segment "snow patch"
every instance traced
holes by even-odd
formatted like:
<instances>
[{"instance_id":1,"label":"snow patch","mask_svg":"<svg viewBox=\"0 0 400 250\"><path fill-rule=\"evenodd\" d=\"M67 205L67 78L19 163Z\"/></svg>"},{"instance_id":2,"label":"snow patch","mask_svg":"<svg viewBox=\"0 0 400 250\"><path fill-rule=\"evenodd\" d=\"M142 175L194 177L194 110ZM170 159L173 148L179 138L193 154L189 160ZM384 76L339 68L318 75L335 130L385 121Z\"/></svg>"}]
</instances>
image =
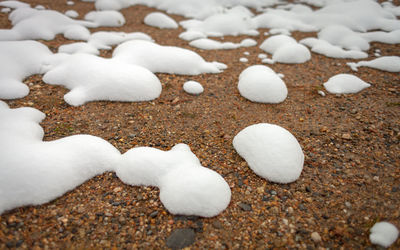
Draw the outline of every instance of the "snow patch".
<instances>
[{"instance_id":1,"label":"snow patch","mask_svg":"<svg viewBox=\"0 0 400 250\"><path fill-rule=\"evenodd\" d=\"M385 57L380 57L376 59L369 61L360 61L356 63L355 63L350 62L346 64L353 69L351 70L358 71L358 67L368 67L381 70L383 71L394 72L400 72L400 57L398 56L383 56Z\"/></svg>"},{"instance_id":2,"label":"snow patch","mask_svg":"<svg viewBox=\"0 0 400 250\"><path fill-rule=\"evenodd\" d=\"M262 65L254 65L245 69L239 76L238 90L243 97L249 100L254 102L269 103L278 103L282 102L286 99L288 91L284 82L273 70L266 66Z\"/></svg>"},{"instance_id":3,"label":"snow patch","mask_svg":"<svg viewBox=\"0 0 400 250\"><path fill-rule=\"evenodd\" d=\"M349 74L339 74L332 77L326 82L323 84L325 88L329 93L336 94L344 94L357 93L364 89L369 87L371 86L370 84L365 82L359 78L353 75Z\"/></svg>"},{"instance_id":4,"label":"snow patch","mask_svg":"<svg viewBox=\"0 0 400 250\"><path fill-rule=\"evenodd\" d=\"M204 89L202 85L198 82L194 81L188 81L184 83L183 87L184 91L190 94L194 95L198 95L202 93L203 93Z\"/></svg>"},{"instance_id":5,"label":"snow patch","mask_svg":"<svg viewBox=\"0 0 400 250\"><path fill-rule=\"evenodd\" d=\"M45 45L35 41L0 41L0 98L3 99L10 99L21 98L27 96L29 92L29 88L22 81L27 77L36 74L40 74L45 72L42 66L53 54Z\"/></svg>"},{"instance_id":6,"label":"snow patch","mask_svg":"<svg viewBox=\"0 0 400 250\"><path fill-rule=\"evenodd\" d=\"M369 236L371 243L379 245L387 248L388 247L394 243L397 239L399 235L399 232L397 228L392 224L388 222L379 222L374 224L374 225L370 230L370 236Z\"/></svg>"},{"instance_id":7,"label":"snow patch","mask_svg":"<svg viewBox=\"0 0 400 250\"><path fill-rule=\"evenodd\" d=\"M140 66L123 63L112 59L107 59L87 54L77 54L71 56L63 62L50 70L43 76L43 81L49 84L62 85L71 90L71 91L64 96L65 101L69 104L74 106L78 106L90 101L102 100L113 101L130 101L134 102L141 101L148 101L159 97L161 93L162 87L160 82L154 74L148 70Z\"/></svg>"},{"instance_id":8,"label":"snow patch","mask_svg":"<svg viewBox=\"0 0 400 250\"><path fill-rule=\"evenodd\" d=\"M160 28L161 29L174 29L178 28L178 24L175 21L175 20L168 16L163 13L159 12L153 12L146 15L146 17L144 19L144 23L147 25Z\"/></svg>"},{"instance_id":9,"label":"snow patch","mask_svg":"<svg viewBox=\"0 0 400 250\"><path fill-rule=\"evenodd\" d=\"M37 39L50 40L54 39L57 34L73 33L75 35L65 36L69 39L82 40L86 40L90 33L87 29L88 27L93 28L97 26L96 24L90 22L71 19L67 16L59 12L51 10L38 10L30 8L20 8L13 11L9 16L9 18L13 25L13 29L0 29L0 40L20 40Z\"/></svg>"},{"instance_id":10,"label":"snow patch","mask_svg":"<svg viewBox=\"0 0 400 250\"><path fill-rule=\"evenodd\" d=\"M114 10L107 10L103 11L92 11L86 14L84 18L85 20L90 21L97 24L98 26L107 27L120 27L124 25L126 21L125 20L124 16L119 12Z\"/></svg>"},{"instance_id":11,"label":"snow patch","mask_svg":"<svg viewBox=\"0 0 400 250\"><path fill-rule=\"evenodd\" d=\"M298 179L303 169L304 155L300 145L294 136L287 130L279 126L266 123L260 123L258 124L252 125L240 131L233 139L233 146L240 156L245 159L251 169L258 175L269 181L279 183L288 183L293 182Z\"/></svg>"},{"instance_id":12,"label":"snow patch","mask_svg":"<svg viewBox=\"0 0 400 250\"><path fill-rule=\"evenodd\" d=\"M303 63L311 59L311 55L308 49L304 45L297 43L297 41L291 37L284 35L277 35L266 39L260 46L261 49L271 54L272 54L272 61L275 62L295 64L298 63Z\"/></svg>"},{"instance_id":13,"label":"snow patch","mask_svg":"<svg viewBox=\"0 0 400 250\"><path fill-rule=\"evenodd\" d=\"M72 18L77 18L79 15L79 13L74 10L67 10L64 14L69 17Z\"/></svg>"},{"instance_id":14,"label":"snow patch","mask_svg":"<svg viewBox=\"0 0 400 250\"><path fill-rule=\"evenodd\" d=\"M10 109L4 102L0 101L0 162L0 214L7 210L26 205L37 205L46 203L60 196L93 177L108 171L115 171L118 177L124 182L131 185L148 185L160 187L160 199L164 206L173 214L193 215L207 217L215 216L221 212L228 206L231 196L230 188L224 179L216 172L201 166L200 162L187 145L183 144L177 144L169 151L162 151L154 148L144 147L133 148L121 155L119 151L106 141L98 137L87 135L75 135L52 141L42 141L44 132L39 124L45 117L44 113L32 108L25 108Z\"/></svg>"},{"instance_id":15,"label":"snow patch","mask_svg":"<svg viewBox=\"0 0 400 250\"><path fill-rule=\"evenodd\" d=\"M235 49L241 47L247 47L254 46L258 43L255 40L251 39L245 39L243 40L239 43L226 42L222 42L206 38L201 38L203 39L198 39L190 42L189 44L190 46L205 50L211 50L226 49L224 50Z\"/></svg>"},{"instance_id":16,"label":"snow patch","mask_svg":"<svg viewBox=\"0 0 400 250\"><path fill-rule=\"evenodd\" d=\"M190 50L172 46L162 46L151 42L139 40L134 40L123 43L116 47L113 53L113 58L128 63L142 66L153 72L188 75L197 75L203 73L219 73L226 68L226 65L219 63L207 62L198 54Z\"/></svg>"}]
</instances>

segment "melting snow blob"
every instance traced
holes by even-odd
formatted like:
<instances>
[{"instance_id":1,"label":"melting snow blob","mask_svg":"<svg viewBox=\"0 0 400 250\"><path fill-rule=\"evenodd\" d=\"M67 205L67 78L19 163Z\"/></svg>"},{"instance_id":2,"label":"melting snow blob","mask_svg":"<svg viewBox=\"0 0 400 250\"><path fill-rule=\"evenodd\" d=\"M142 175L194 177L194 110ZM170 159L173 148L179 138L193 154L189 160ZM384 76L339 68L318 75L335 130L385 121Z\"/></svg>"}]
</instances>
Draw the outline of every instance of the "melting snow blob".
<instances>
[{"instance_id":1,"label":"melting snow blob","mask_svg":"<svg viewBox=\"0 0 400 250\"><path fill-rule=\"evenodd\" d=\"M188 93L193 95L197 95L201 94L204 90L203 86L199 83L195 81L188 81L184 83L183 87L184 91Z\"/></svg>"},{"instance_id":2,"label":"melting snow blob","mask_svg":"<svg viewBox=\"0 0 400 250\"><path fill-rule=\"evenodd\" d=\"M86 27L96 27L97 25L93 23L85 21L74 20L63 14L52 10L38 10L30 8L20 8L13 11L9 16L10 19L13 25L13 29L0 29L0 40L18 40L37 39L50 40L54 39L56 35L62 33L67 38L77 40L85 40L89 37L90 33Z\"/></svg>"},{"instance_id":3,"label":"melting snow blob","mask_svg":"<svg viewBox=\"0 0 400 250\"><path fill-rule=\"evenodd\" d=\"M362 51L356 50L345 50L338 46L333 45L326 41L311 37L303 39L299 42L309 47L311 47L311 51L320 54L333 58L347 58L356 59L367 58L368 54Z\"/></svg>"},{"instance_id":4,"label":"melting snow blob","mask_svg":"<svg viewBox=\"0 0 400 250\"><path fill-rule=\"evenodd\" d=\"M146 24L150 26L157 27L161 29L174 29L178 28L178 24L172 18L168 16L163 13L159 12L152 12L145 17L144 22Z\"/></svg>"},{"instance_id":5,"label":"melting snow blob","mask_svg":"<svg viewBox=\"0 0 400 250\"><path fill-rule=\"evenodd\" d=\"M369 236L371 243L379 245L387 248L397 240L399 233L398 229L392 224L388 222L379 222L374 224L374 225L370 230L370 236Z\"/></svg>"},{"instance_id":6,"label":"melting snow blob","mask_svg":"<svg viewBox=\"0 0 400 250\"><path fill-rule=\"evenodd\" d=\"M269 103L278 103L282 102L286 99L288 91L286 86L282 79L271 69L269 67L262 65L254 65L245 69L239 76L238 90L242 96L249 100L254 102Z\"/></svg>"},{"instance_id":7,"label":"melting snow blob","mask_svg":"<svg viewBox=\"0 0 400 250\"><path fill-rule=\"evenodd\" d=\"M272 54L272 62L289 63L303 63L311 59L311 55L308 49L304 45L297 43L297 41L291 37L284 35L277 35L269 38L264 41L260 46L261 49L271 54Z\"/></svg>"},{"instance_id":8,"label":"melting snow blob","mask_svg":"<svg viewBox=\"0 0 400 250\"><path fill-rule=\"evenodd\" d=\"M169 151L162 151L154 148L142 147L134 148L123 154L121 163L116 169L117 176L124 182L131 185L148 185L160 187L160 199L164 206L173 214L193 215L197 215L205 217L211 217L216 215L223 211L228 205L230 201L231 193L229 186L221 176L212 170L202 167L197 157L193 154L188 146L184 144L178 144Z\"/></svg>"},{"instance_id":9,"label":"melting snow blob","mask_svg":"<svg viewBox=\"0 0 400 250\"><path fill-rule=\"evenodd\" d=\"M112 10L106 10L104 11L92 11L86 14L85 16L85 20L87 20L97 24L98 26L109 27L120 27L124 25L126 21L124 17L120 12Z\"/></svg>"},{"instance_id":10,"label":"melting snow blob","mask_svg":"<svg viewBox=\"0 0 400 250\"><path fill-rule=\"evenodd\" d=\"M360 61L356 63L355 63L350 62L346 64L353 69L351 70L358 71L358 67L368 67L390 72L400 72L400 57L396 56L383 56L385 57L380 57L376 59L369 61Z\"/></svg>"},{"instance_id":11,"label":"melting snow blob","mask_svg":"<svg viewBox=\"0 0 400 250\"><path fill-rule=\"evenodd\" d=\"M0 110L0 145L1 149L0 154L0 214L6 210L21 206L43 204L60 196L98 174L112 170L120 158L120 153L108 142L100 138L88 135L76 135L52 141L42 142L43 130L38 123L46 116L41 112L32 108L9 109L6 105L1 105Z\"/></svg>"},{"instance_id":12,"label":"melting snow blob","mask_svg":"<svg viewBox=\"0 0 400 250\"><path fill-rule=\"evenodd\" d=\"M0 98L5 99L10 99L21 98L29 94L29 88L21 81L25 78L31 75L44 73L42 66L49 57L53 55L51 51L44 45L35 41L17 41L13 42L9 41L0 42Z\"/></svg>"},{"instance_id":13,"label":"melting snow blob","mask_svg":"<svg viewBox=\"0 0 400 250\"><path fill-rule=\"evenodd\" d=\"M218 62L207 62L198 54L190 50L172 46L163 46L147 41L134 40L123 43L116 47L113 53L113 58L127 63L139 65L148 69L153 72L188 75L197 75L203 73L219 73L226 68L226 65Z\"/></svg>"},{"instance_id":14,"label":"melting snow blob","mask_svg":"<svg viewBox=\"0 0 400 250\"><path fill-rule=\"evenodd\" d=\"M77 18L79 15L79 13L74 10L67 10L64 14L69 17L72 18Z\"/></svg>"},{"instance_id":15,"label":"melting snow blob","mask_svg":"<svg viewBox=\"0 0 400 250\"><path fill-rule=\"evenodd\" d=\"M255 40L251 39L245 39L243 40L239 43L225 42L221 42L214 40L206 38L202 38L200 39L194 40L189 43L189 45L200 49L207 50L229 49L235 49L241 47L249 47L254 46L258 43Z\"/></svg>"},{"instance_id":16,"label":"melting snow blob","mask_svg":"<svg viewBox=\"0 0 400 250\"><path fill-rule=\"evenodd\" d=\"M237 6L233 8L228 10L224 13L220 13L207 17L204 21L196 20L190 20L179 22L186 30L191 31L203 32L206 36L218 36L231 35L235 36L243 34L246 35L257 35L259 34L254 23L252 19L252 13L245 7L241 6Z\"/></svg>"},{"instance_id":17,"label":"melting snow blob","mask_svg":"<svg viewBox=\"0 0 400 250\"><path fill-rule=\"evenodd\" d=\"M233 146L240 156L245 159L251 169L258 175L272 182L283 183L289 183L298 179L303 169L304 155L300 145L294 136L287 130L279 126L266 123L259 123L245 128L236 135L233 140Z\"/></svg>"},{"instance_id":18,"label":"melting snow blob","mask_svg":"<svg viewBox=\"0 0 400 250\"><path fill-rule=\"evenodd\" d=\"M109 143L98 137L87 135L75 135L52 141L42 142L44 132L39 124L45 117L44 113L32 108L25 108L9 109L6 103L0 101L0 166L0 214L7 210L26 205L37 205L46 203L60 196L93 177L108 171L115 171L118 177L124 182L131 185L152 185L160 188L160 200L171 213L209 217L215 216L221 212L228 206L231 196L230 188L223 178L217 173L201 166L200 162L187 145L183 144L176 145L169 151L165 152L154 148L144 147L133 148L121 156L120 152Z\"/></svg>"},{"instance_id":19,"label":"melting snow blob","mask_svg":"<svg viewBox=\"0 0 400 250\"><path fill-rule=\"evenodd\" d=\"M357 93L364 89L369 87L371 86L370 84L365 82L359 78L353 75L347 74L339 74L332 77L326 82L323 84L325 88L329 93L336 94L344 94Z\"/></svg>"},{"instance_id":20,"label":"melting snow blob","mask_svg":"<svg viewBox=\"0 0 400 250\"><path fill-rule=\"evenodd\" d=\"M107 59L87 54L77 54L71 56L62 63L48 71L43 77L43 81L49 84L62 85L72 90L63 97L69 105L78 106L90 101L100 100L119 101L148 101L159 97L162 89L161 83L155 75L147 69L140 66L123 63L112 59Z\"/></svg>"}]
</instances>

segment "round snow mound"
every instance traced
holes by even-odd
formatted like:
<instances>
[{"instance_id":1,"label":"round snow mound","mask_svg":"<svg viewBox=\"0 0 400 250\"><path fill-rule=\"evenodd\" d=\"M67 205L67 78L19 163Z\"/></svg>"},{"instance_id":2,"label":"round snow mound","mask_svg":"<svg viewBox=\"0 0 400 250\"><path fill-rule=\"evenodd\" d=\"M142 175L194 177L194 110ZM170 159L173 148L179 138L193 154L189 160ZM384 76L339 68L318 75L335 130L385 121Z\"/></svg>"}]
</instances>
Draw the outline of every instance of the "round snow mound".
<instances>
[{"instance_id":1,"label":"round snow mound","mask_svg":"<svg viewBox=\"0 0 400 250\"><path fill-rule=\"evenodd\" d=\"M387 222L377 222L370 230L371 234L370 235L370 241L374 244L376 244L387 248L397 240L399 233L398 229L392 224Z\"/></svg>"},{"instance_id":2,"label":"round snow mound","mask_svg":"<svg viewBox=\"0 0 400 250\"><path fill-rule=\"evenodd\" d=\"M297 44L289 43L278 48L273 55L272 58L274 61L282 63L294 64L303 63L311 59L311 54L310 52L304 45L296 43Z\"/></svg>"},{"instance_id":3,"label":"round snow mound","mask_svg":"<svg viewBox=\"0 0 400 250\"><path fill-rule=\"evenodd\" d=\"M271 53L269 54L274 54L277 49L284 45L293 44L297 44L297 41L293 38L289 36L285 35L276 35L266 39L260 46L260 48L266 52Z\"/></svg>"},{"instance_id":4,"label":"round snow mound","mask_svg":"<svg viewBox=\"0 0 400 250\"><path fill-rule=\"evenodd\" d=\"M153 12L149 14L144 18L144 23L147 25L160 28L163 29L174 29L178 28L178 24L175 21L175 20L168 16L163 13L159 12Z\"/></svg>"},{"instance_id":5,"label":"round snow mound","mask_svg":"<svg viewBox=\"0 0 400 250\"><path fill-rule=\"evenodd\" d=\"M239 78L238 89L241 95L245 98L249 100L254 102L269 103L278 103L282 102L286 99L288 91L284 82L273 70L266 66L262 65L254 65L247 68L240 74Z\"/></svg>"},{"instance_id":6,"label":"round snow mound","mask_svg":"<svg viewBox=\"0 0 400 250\"><path fill-rule=\"evenodd\" d=\"M357 93L366 88L370 87L370 84L365 82L357 77L353 75L349 74L339 74L332 77L326 82L323 84L326 90L331 93L334 94L344 94Z\"/></svg>"},{"instance_id":7,"label":"round snow mound","mask_svg":"<svg viewBox=\"0 0 400 250\"><path fill-rule=\"evenodd\" d=\"M184 91L188 93L193 95L197 95L201 94L204 90L204 89L201 84L195 81L188 81L184 83L183 87Z\"/></svg>"},{"instance_id":8,"label":"round snow mound","mask_svg":"<svg viewBox=\"0 0 400 250\"><path fill-rule=\"evenodd\" d=\"M287 130L279 126L266 123L259 123L245 128L236 135L233 140L233 146L240 156L245 159L251 169L258 175L272 182L281 183L289 183L298 179L303 169L304 155L300 145L294 136Z\"/></svg>"},{"instance_id":9,"label":"round snow mound","mask_svg":"<svg viewBox=\"0 0 400 250\"><path fill-rule=\"evenodd\" d=\"M231 192L229 187L225 180L217 173L207 168L197 166L193 165L193 166L183 164L183 165L177 167L162 178L160 188L160 199L163 204L172 214L191 215L196 215L204 217L212 217L217 215L227 207L230 201L231 196Z\"/></svg>"}]
</instances>

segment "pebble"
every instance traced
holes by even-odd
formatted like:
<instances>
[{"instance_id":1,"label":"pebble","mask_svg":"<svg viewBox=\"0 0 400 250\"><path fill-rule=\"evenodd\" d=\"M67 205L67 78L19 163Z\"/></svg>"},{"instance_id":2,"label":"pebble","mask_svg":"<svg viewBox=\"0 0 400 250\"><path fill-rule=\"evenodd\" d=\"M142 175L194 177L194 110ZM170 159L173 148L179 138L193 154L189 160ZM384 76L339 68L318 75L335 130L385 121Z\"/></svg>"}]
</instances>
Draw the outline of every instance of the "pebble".
<instances>
[{"instance_id":1,"label":"pebble","mask_svg":"<svg viewBox=\"0 0 400 250\"><path fill-rule=\"evenodd\" d=\"M345 134L342 134L342 139L350 140L351 139L351 135L347 133L343 133Z\"/></svg>"},{"instance_id":2,"label":"pebble","mask_svg":"<svg viewBox=\"0 0 400 250\"><path fill-rule=\"evenodd\" d=\"M242 202L237 205L244 211L252 211L251 205L250 205Z\"/></svg>"},{"instance_id":3,"label":"pebble","mask_svg":"<svg viewBox=\"0 0 400 250\"><path fill-rule=\"evenodd\" d=\"M315 242L317 243L322 241L321 237L318 232L313 232L311 235L311 239Z\"/></svg>"},{"instance_id":4,"label":"pebble","mask_svg":"<svg viewBox=\"0 0 400 250\"><path fill-rule=\"evenodd\" d=\"M217 229L221 229L223 227L222 223L218 220L216 220L212 222L213 227Z\"/></svg>"},{"instance_id":5,"label":"pebble","mask_svg":"<svg viewBox=\"0 0 400 250\"><path fill-rule=\"evenodd\" d=\"M193 229L187 228L180 228L182 229L178 229L174 230L166 240L166 243L167 247L174 249L181 249L189 246L194 243L195 239L195 232Z\"/></svg>"},{"instance_id":6,"label":"pebble","mask_svg":"<svg viewBox=\"0 0 400 250\"><path fill-rule=\"evenodd\" d=\"M149 216L152 218L154 218L158 215L158 211L154 211L151 213L150 214Z\"/></svg>"},{"instance_id":7,"label":"pebble","mask_svg":"<svg viewBox=\"0 0 400 250\"><path fill-rule=\"evenodd\" d=\"M291 214L295 211L294 210L292 207L288 207L287 210L288 213Z\"/></svg>"},{"instance_id":8,"label":"pebble","mask_svg":"<svg viewBox=\"0 0 400 250\"><path fill-rule=\"evenodd\" d=\"M279 208L277 207L273 207L269 210L274 214L280 213L279 212Z\"/></svg>"}]
</instances>

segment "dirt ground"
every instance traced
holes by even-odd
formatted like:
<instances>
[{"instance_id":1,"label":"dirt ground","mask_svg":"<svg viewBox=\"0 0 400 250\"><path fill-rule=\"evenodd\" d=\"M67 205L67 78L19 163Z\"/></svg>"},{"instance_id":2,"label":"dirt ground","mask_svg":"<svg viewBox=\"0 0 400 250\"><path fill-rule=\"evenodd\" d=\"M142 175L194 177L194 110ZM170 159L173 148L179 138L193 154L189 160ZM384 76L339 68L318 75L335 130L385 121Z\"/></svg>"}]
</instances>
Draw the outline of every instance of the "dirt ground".
<instances>
[{"instance_id":1,"label":"dirt ground","mask_svg":"<svg viewBox=\"0 0 400 250\"><path fill-rule=\"evenodd\" d=\"M157 74L164 87L161 96L152 102L131 103L127 102L91 102L79 107L72 107L64 102L63 95L69 91L62 87L43 84L40 75L31 76L24 81L30 88L30 94L26 98L6 101L12 108L31 106L47 114L42 124L45 131L45 140L53 140L76 134L88 134L98 136L110 142L123 153L136 146L147 146L168 150L178 143L187 143L204 166L221 174L231 187L232 199L228 208L215 218L203 218L171 215L159 201L159 189L152 187L135 187L124 184L112 173L106 173L92 179L48 204L24 207L3 213L0 217L0 248L129 248L154 249L167 248L166 240L176 229L187 228L196 234L190 248L214 249L285 248L377 249L369 240L369 230L376 221L388 221L400 228L400 122L400 77L398 73L390 73L363 67L354 73L346 64L350 59L333 59L313 53L310 62L293 65L277 63L269 66L277 73L282 73L289 92L286 100L279 104L267 104L253 103L240 96L237 87L239 74L247 67L261 62L257 55L262 52L257 46L232 50L204 51L190 47L187 42L178 38L183 29L163 30L143 25L144 15L157 10L142 6L134 6L121 10L127 22L122 28L101 28L92 30L138 31L148 33L158 44L178 46L196 51L208 61L217 61L227 64L228 68L223 73L192 76ZM232 139L241 130L250 125L261 122L277 124L289 130L301 144L305 157L304 170L296 182L284 185L271 183L253 173L232 146ZM351 73L373 85L357 94L320 96L317 92L330 77L340 73ZM67 6L65 1L35 0L28 3L41 4L51 9L63 11L70 9L76 10L82 18L89 11L94 9L93 3L75 1L75 5ZM376 48L380 49L382 56L395 55L400 56L400 45L372 43L369 53L371 59ZM182 86L187 79L200 82L205 90L200 96L193 96L184 92ZM73 42L58 35L53 41L41 41L55 51L62 44ZM0 28L11 28L6 14L0 13ZM260 29L260 36L252 37L260 44L267 38L263 34L268 29ZM294 32L292 36L298 40L316 34ZM224 41L238 42L246 36L225 36ZM238 62L247 50L250 54L247 63ZM101 56L110 57L112 51L102 51ZM400 239L390 247L400 249ZM181 16L169 15L178 21L183 20Z\"/></svg>"}]
</instances>

